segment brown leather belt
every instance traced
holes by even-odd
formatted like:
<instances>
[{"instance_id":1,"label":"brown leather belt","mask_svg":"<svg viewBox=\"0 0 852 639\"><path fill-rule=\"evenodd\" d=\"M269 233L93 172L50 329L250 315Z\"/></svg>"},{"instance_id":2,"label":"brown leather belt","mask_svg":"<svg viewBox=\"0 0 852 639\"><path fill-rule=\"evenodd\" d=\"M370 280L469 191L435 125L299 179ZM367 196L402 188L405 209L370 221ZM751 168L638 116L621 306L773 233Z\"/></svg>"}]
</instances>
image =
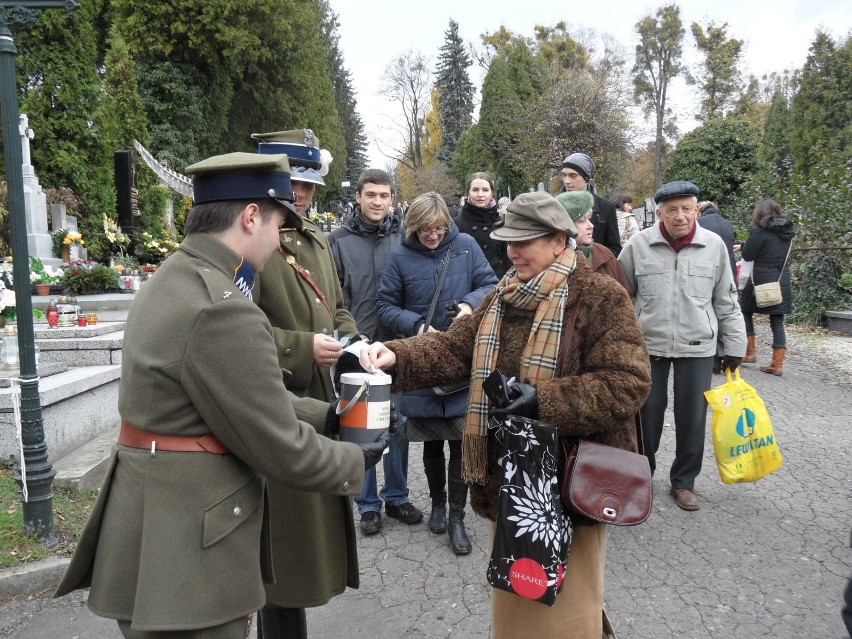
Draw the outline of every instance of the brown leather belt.
<instances>
[{"instance_id":1,"label":"brown leather belt","mask_svg":"<svg viewBox=\"0 0 852 639\"><path fill-rule=\"evenodd\" d=\"M213 434L198 436L193 435L187 436L168 435L141 430L125 420L122 420L118 443L126 446L150 450L153 454L157 449L166 451L187 452L205 452L213 454L230 454L229 449Z\"/></svg>"}]
</instances>

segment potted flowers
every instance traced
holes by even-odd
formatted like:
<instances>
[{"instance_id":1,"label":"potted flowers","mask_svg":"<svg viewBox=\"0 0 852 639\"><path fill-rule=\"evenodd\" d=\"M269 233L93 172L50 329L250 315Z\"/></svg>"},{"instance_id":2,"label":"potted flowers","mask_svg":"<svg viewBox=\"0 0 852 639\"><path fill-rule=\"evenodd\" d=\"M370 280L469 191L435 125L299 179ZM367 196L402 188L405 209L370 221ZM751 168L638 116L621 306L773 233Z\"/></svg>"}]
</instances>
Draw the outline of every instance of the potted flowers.
<instances>
[{"instance_id":1,"label":"potted flowers","mask_svg":"<svg viewBox=\"0 0 852 639\"><path fill-rule=\"evenodd\" d=\"M58 268L55 269L48 265L44 265L41 259L36 257L30 257L30 278L32 283L35 287L38 295L45 296L50 294L51 285L58 283L62 277L62 270Z\"/></svg>"},{"instance_id":2,"label":"potted flowers","mask_svg":"<svg viewBox=\"0 0 852 639\"><path fill-rule=\"evenodd\" d=\"M51 233L53 252L56 257L61 257L64 263L70 262L70 246L81 246L85 244L81 234L76 231L70 231L67 229L57 229Z\"/></svg>"}]
</instances>

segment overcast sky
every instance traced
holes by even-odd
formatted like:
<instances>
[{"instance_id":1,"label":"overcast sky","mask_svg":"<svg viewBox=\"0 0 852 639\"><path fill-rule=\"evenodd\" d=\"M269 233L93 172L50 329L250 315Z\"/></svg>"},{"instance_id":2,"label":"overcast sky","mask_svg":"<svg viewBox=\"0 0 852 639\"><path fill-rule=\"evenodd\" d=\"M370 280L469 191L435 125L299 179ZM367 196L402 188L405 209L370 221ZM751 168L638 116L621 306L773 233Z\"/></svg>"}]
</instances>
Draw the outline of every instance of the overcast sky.
<instances>
[{"instance_id":1,"label":"overcast sky","mask_svg":"<svg viewBox=\"0 0 852 639\"><path fill-rule=\"evenodd\" d=\"M388 162L379 150L375 140L393 138L389 123L393 113L383 98L377 96L381 74L392 58L411 48L430 56L434 66L450 17L458 21L460 36L468 43L480 46L480 34L496 31L502 24L515 33L532 37L535 24L552 25L563 19L572 28L592 28L599 34L607 33L623 44L628 62L632 65L634 48L637 42L634 26L641 17L655 11L663 2L654 4L623 0L600 0L596 2L560 3L537 0L417 0L329 0L340 21L340 41L346 65L352 73L358 101L358 110L364 122L370 142L369 158L373 166L384 168ZM729 36L745 40L746 44L741 70L758 75L801 67L805 61L816 30L820 26L837 38L846 36L852 26L852 2L841 0L718 0L714 1L682 0L679 4L686 32L686 52L691 60L697 61L689 25L695 21L705 25L711 20L718 24L727 22ZM682 132L692 127L689 90L675 84L672 98ZM480 86L484 76L477 66L469 69L473 85ZM645 126L650 138L653 128ZM553 12L560 5L565 10Z\"/></svg>"}]
</instances>

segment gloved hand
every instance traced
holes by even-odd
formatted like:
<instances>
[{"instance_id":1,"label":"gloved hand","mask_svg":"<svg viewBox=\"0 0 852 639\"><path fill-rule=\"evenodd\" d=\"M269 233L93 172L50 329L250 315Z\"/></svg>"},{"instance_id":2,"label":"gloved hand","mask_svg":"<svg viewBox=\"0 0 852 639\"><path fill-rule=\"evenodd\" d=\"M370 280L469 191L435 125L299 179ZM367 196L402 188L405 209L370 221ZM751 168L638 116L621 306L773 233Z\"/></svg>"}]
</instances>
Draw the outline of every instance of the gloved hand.
<instances>
[{"instance_id":1,"label":"gloved hand","mask_svg":"<svg viewBox=\"0 0 852 639\"><path fill-rule=\"evenodd\" d=\"M340 427L340 418L336 411L340 400L338 399L330 403L326 417L323 435L328 438L332 439L336 439L339 437Z\"/></svg>"},{"instance_id":2,"label":"gloved hand","mask_svg":"<svg viewBox=\"0 0 852 639\"><path fill-rule=\"evenodd\" d=\"M460 311L460 307L456 304L451 304L446 307L447 315L451 318L456 317Z\"/></svg>"},{"instance_id":3,"label":"gloved hand","mask_svg":"<svg viewBox=\"0 0 852 639\"><path fill-rule=\"evenodd\" d=\"M515 382L508 387L509 395L509 404L501 408L495 407L491 409L491 414L499 418L505 417L511 415L530 418L531 419L538 419L537 391L535 387L529 384L520 382Z\"/></svg>"},{"instance_id":4,"label":"gloved hand","mask_svg":"<svg viewBox=\"0 0 852 639\"><path fill-rule=\"evenodd\" d=\"M725 355L722 361L722 370L729 370L732 374L742 362L744 357L737 357L733 356Z\"/></svg>"},{"instance_id":5,"label":"gloved hand","mask_svg":"<svg viewBox=\"0 0 852 639\"><path fill-rule=\"evenodd\" d=\"M365 471L375 466L381 459L383 452L388 446L390 442L390 431L384 430L376 441L371 443L359 444L364 456L365 466Z\"/></svg>"},{"instance_id":6,"label":"gloved hand","mask_svg":"<svg viewBox=\"0 0 852 639\"><path fill-rule=\"evenodd\" d=\"M390 406L389 429L389 433L396 433L398 426L398 420L399 416L395 408L395 404L391 399Z\"/></svg>"}]
</instances>

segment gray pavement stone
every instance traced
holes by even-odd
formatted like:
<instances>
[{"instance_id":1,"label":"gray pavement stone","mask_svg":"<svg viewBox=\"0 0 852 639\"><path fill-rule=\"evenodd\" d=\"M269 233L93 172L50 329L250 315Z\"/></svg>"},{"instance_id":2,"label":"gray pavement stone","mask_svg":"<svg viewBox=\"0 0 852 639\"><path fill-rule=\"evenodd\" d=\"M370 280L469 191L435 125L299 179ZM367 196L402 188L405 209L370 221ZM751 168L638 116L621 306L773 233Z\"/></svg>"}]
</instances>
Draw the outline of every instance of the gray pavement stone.
<instances>
[{"instance_id":1,"label":"gray pavement stone","mask_svg":"<svg viewBox=\"0 0 852 639\"><path fill-rule=\"evenodd\" d=\"M703 470L696 485L702 508L691 514L680 510L669 495L667 471L673 455L673 427L664 432L654 489L655 505L648 522L635 528L608 528L606 599L609 614L621 639L760 639L841 639L847 635L840 616L843 588L851 574L852 478L848 452L852 443L852 363L849 357L837 357L841 350L852 355L852 340L791 333L783 378L766 375L756 368L770 360L768 326L758 317L759 363L743 366L743 378L757 388L767 404L785 461L781 470L754 484L723 485L716 469L709 429ZM474 549L470 556L455 558L446 535L431 535L425 521L409 526L385 517L381 534L359 538L361 586L308 613L310 637L387 639L456 637L486 639L490 632L490 601L485 575L489 524L468 511L467 522ZM32 639L66 637L85 639L119 636L114 622L95 617L84 607L85 593L76 593L57 601L41 595L7 598L0 606L0 636ZM410 445L410 484L413 502L428 514L427 488L421 460L422 446Z\"/></svg>"}]
</instances>

